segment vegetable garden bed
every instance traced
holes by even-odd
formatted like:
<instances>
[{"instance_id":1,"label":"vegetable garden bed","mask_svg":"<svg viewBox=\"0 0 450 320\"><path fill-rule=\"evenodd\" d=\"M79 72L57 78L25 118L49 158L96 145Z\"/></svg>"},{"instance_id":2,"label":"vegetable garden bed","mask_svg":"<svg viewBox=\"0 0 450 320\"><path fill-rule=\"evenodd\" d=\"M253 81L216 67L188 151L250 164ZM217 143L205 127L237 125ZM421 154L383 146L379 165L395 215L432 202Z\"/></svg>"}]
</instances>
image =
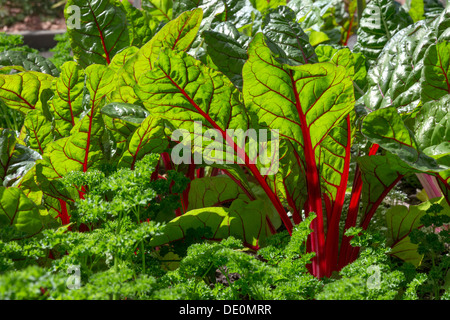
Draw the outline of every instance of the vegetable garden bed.
<instances>
[{"instance_id":1,"label":"vegetable garden bed","mask_svg":"<svg viewBox=\"0 0 450 320\"><path fill-rule=\"evenodd\" d=\"M0 180L0 299L19 299L261 300L427 300L449 299L450 147L449 121L450 95L450 10L437 0L400 3L390 0L355 1L255 0L143 0L139 9L126 0L68 0L64 10L68 33L59 40L56 59L45 59L39 52L21 44L21 37L4 36L0 48ZM349 40L356 38L356 43L349 48Z\"/></svg>"}]
</instances>

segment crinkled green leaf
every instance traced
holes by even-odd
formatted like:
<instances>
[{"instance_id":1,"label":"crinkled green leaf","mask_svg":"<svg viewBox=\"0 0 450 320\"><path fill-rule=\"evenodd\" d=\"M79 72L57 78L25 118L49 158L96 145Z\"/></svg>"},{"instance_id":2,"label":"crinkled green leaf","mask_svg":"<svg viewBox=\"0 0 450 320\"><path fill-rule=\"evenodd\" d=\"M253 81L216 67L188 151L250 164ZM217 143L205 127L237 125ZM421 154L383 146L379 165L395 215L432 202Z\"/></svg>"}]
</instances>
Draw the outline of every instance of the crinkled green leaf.
<instances>
[{"instance_id":1,"label":"crinkled green leaf","mask_svg":"<svg viewBox=\"0 0 450 320\"><path fill-rule=\"evenodd\" d=\"M121 2L117 0L68 0L65 11L66 21L71 18L70 11L66 10L71 6L77 6L80 10L81 19L79 28L73 27L69 27L67 31L69 35L72 49L75 59L82 67L86 67L92 64L109 64L116 53L122 49L130 45L130 39L127 16L126 12Z\"/></svg>"},{"instance_id":2,"label":"crinkled green leaf","mask_svg":"<svg viewBox=\"0 0 450 320\"><path fill-rule=\"evenodd\" d=\"M258 116L259 122L279 131L281 138L289 141L287 156L280 155L280 166L285 175L284 179L298 179L289 183L282 181L274 183L280 188L283 183L287 189L288 201L294 206L294 199L302 202L295 203L296 210L301 212L306 194L304 182L312 179L310 175L317 175L316 188L318 188L319 181L317 169L320 153L320 145L332 130L339 125L352 108L354 99L352 81L344 67L335 65L331 63L319 63L292 67L287 65L281 65L276 61L268 47L264 44L263 37L257 35L251 44L249 51L249 59L244 68L244 100L247 107ZM294 173L294 168L298 168Z\"/></svg>"},{"instance_id":3,"label":"crinkled green leaf","mask_svg":"<svg viewBox=\"0 0 450 320\"><path fill-rule=\"evenodd\" d=\"M84 110L83 100L86 93L85 90L85 72L78 64L72 61L64 63L61 69L61 75L53 80L52 89L54 93L54 97L49 101L50 109L53 115L55 124L55 130L59 137L67 137L73 127L78 121L80 116Z\"/></svg>"},{"instance_id":4,"label":"crinkled green leaf","mask_svg":"<svg viewBox=\"0 0 450 320\"><path fill-rule=\"evenodd\" d=\"M0 68L7 66L19 66L23 67L26 71L35 71L45 73L56 77L59 75L59 71L51 61L45 58L41 55L37 53L26 52L20 51L5 51L0 53Z\"/></svg>"},{"instance_id":5,"label":"crinkled green leaf","mask_svg":"<svg viewBox=\"0 0 450 320\"><path fill-rule=\"evenodd\" d=\"M173 2L172 0L143 0L142 2L142 6L151 16L153 18L159 21L168 21L172 20L172 16Z\"/></svg>"},{"instance_id":6,"label":"crinkled green leaf","mask_svg":"<svg viewBox=\"0 0 450 320\"><path fill-rule=\"evenodd\" d=\"M23 192L18 188L11 187L10 189L3 186L0 186L0 227L10 226L14 228L25 236L31 236L36 234L42 230L43 226L38 208L34 202L27 198Z\"/></svg>"},{"instance_id":7,"label":"crinkled green leaf","mask_svg":"<svg viewBox=\"0 0 450 320\"><path fill-rule=\"evenodd\" d=\"M142 159L147 154L164 152L167 148L169 143L164 131L164 127L162 119L152 116L148 116L135 131L130 138L126 148L119 162L119 166L124 166L133 169L136 162Z\"/></svg>"},{"instance_id":8,"label":"crinkled green leaf","mask_svg":"<svg viewBox=\"0 0 450 320\"><path fill-rule=\"evenodd\" d=\"M138 9L131 4L129 0L121 1L126 12L128 25L129 35L130 40L129 45L134 46L140 47L151 39L154 34L158 25L158 23L153 19L154 17L147 11Z\"/></svg>"},{"instance_id":9,"label":"crinkled green leaf","mask_svg":"<svg viewBox=\"0 0 450 320\"><path fill-rule=\"evenodd\" d=\"M138 105L124 103L118 102L114 102L106 105L101 109L102 114L106 115L112 118L118 118L131 123L138 124L142 123L149 115L149 112L144 108Z\"/></svg>"},{"instance_id":10,"label":"crinkled green leaf","mask_svg":"<svg viewBox=\"0 0 450 320\"><path fill-rule=\"evenodd\" d=\"M10 75L6 75L0 74L0 99L10 108L18 110L25 114L34 109L43 107L40 98L42 93L47 89L51 88L53 76L38 72L31 71Z\"/></svg>"},{"instance_id":11,"label":"crinkled green leaf","mask_svg":"<svg viewBox=\"0 0 450 320\"><path fill-rule=\"evenodd\" d=\"M422 74L424 67L424 57L427 50L431 45L435 44L439 37L439 33L443 32L443 40L450 40L450 25L446 26L445 18L447 13L443 12L439 18L434 21L427 20L420 21L398 32L386 45L377 62L369 71L368 77L369 87L364 97L364 102L367 107L372 110L389 106L394 106L401 112L410 112L415 109L420 102L422 89L421 90ZM445 38L447 27L449 31L448 37Z\"/></svg>"},{"instance_id":12,"label":"crinkled green leaf","mask_svg":"<svg viewBox=\"0 0 450 320\"><path fill-rule=\"evenodd\" d=\"M450 7L446 6L448 7L435 19L433 23L433 27L436 31L435 35L439 43L445 40L450 40Z\"/></svg>"},{"instance_id":13,"label":"crinkled green leaf","mask_svg":"<svg viewBox=\"0 0 450 320\"><path fill-rule=\"evenodd\" d=\"M421 98L423 103L433 100L437 100L446 95L450 95L450 42L441 42L430 46L426 52L424 59L424 66L422 70L421 89Z\"/></svg>"},{"instance_id":14,"label":"crinkled green leaf","mask_svg":"<svg viewBox=\"0 0 450 320\"><path fill-rule=\"evenodd\" d=\"M377 110L367 115L364 119L362 126L361 131L370 141L379 145L390 152L399 156L404 162L420 171L441 171L445 169L439 166L435 160L425 154L419 147L412 132L406 127L395 107L390 107Z\"/></svg>"},{"instance_id":15,"label":"crinkled green leaf","mask_svg":"<svg viewBox=\"0 0 450 320\"><path fill-rule=\"evenodd\" d=\"M287 6L294 10L296 14L296 20L299 21L303 18L311 11L314 1L310 0L290 0L287 4Z\"/></svg>"},{"instance_id":16,"label":"crinkled green leaf","mask_svg":"<svg viewBox=\"0 0 450 320\"><path fill-rule=\"evenodd\" d=\"M438 101L431 101L423 105L418 112L415 118L415 124L414 131L418 145L422 148L425 149L435 145L438 145L446 141L450 142L450 96L447 95Z\"/></svg>"},{"instance_id":17,"label":"crinkled green leaf","mask_svg":"<svg viewBox=\"0 0 450 320\"><path fill-rule=\"evenodd\" d=\"M173 50L182 51L188 50L196 35L202 19L202 9L197 9L191 12L185 12L176 19L169 22L146 44L136 53L129 58L124 64L122 69L118 70L116 86L120 90L114 96L114 101L120 101L128 103L134 103L139 100L133 89L139 80L141 75L152 69L152 65L158 58L161 48L169 48Z\"/></svg>"},{"instance_id":18,"label":"crinkled green leaf","mask_svg":"<svg viewBox=\"0 0 450 320\"><path fill-rule=\"evenodd\" d=\"M414 205L407 207L402 205L394 206L387 210L386 215L386 219L389 241L392 248L389 254L405 261L411 263L417 267L421 263L423 256L418 253L417 251L418 245L410 242L409 235L411 231L420 227L421 225L420 218L426 214L426 212L432 204L437 203L441 205L444 209L440 214L450 215L450 208L443 198L436 198L418 205Z\"/></svg>"},{"instance_id":19,"label":"crinkled green leaf","mask_svg":"<svg viewBox=\"0 0 450 320\"><path fill-rule=\"evenodd\" d=\"M381 54L376 64L369 70L368 77L369 86L364 98L364 102L367 107L373 110L390 106L395 106L400 112L408 112L414 109L420 101L420 82L423 65L423 58L426 50L433 40L432 39L433 31L423 20L397 33L387 45Z\"/></svg>"},{"instance_id":20,"label":"crinkled green leaf","mask_svg":"<svg viewBox=\"0 0 450 320\"><path fill-rule=\"evenodd\" d=\"M19 143L18 139L13 131L6 129L0 129L0 185L9 186L22 176L34 165L35 161L41 158L38 153Z\"/></svg>"},{"instance_id":21,"label":"crinkled green leaf","mask_svg":"<svg viewBox=\"0 0 450 320\"><path fill-rule=\"evenodd\" d=\"M418 144L428 156L435 158L440 165L450 167L450 96L447 95L437 101L431 101L424 104L416 115L414 131ZM450 169L436 173L440 187L450 204Z\"/></svg>"},{"instance_id":22,"label":"crinkled green leaf","mask_svg":"<svg viewBox=\"0 0 450 320\"><path fill-rule=\"evenodd\" d=\"M235 200L229 208L217 207L204 208L192 210L166 224L163 229L161 234L154 236L150 242L150 245L157 246L184 238L189 229L198 230L203 230L208 239L220 240L232 236L237 238L243 240L245 244L254 248L258 248L264 246L266 240L270 233L266 220L264 202L257 200L247 203L242 200Z\"/></svg>"},{"instance_id":23,"label":"crinkled green leaf","mask_svg":"<svg viewBox=\"0 0 450 320\"><path fill-rule=\"evenodd\" d=\"M40 110L36 109L29 112L26 117L24 123L24 127L27 133L27 137L26 142L29 147L43 155L46 146L54 140L52 122L48 120Z\"/></svg>"},{"instance_id":24,"label":"crinkled green leaf","mask_svg":"<svg viewBox=\"0 0 450 320\"><path fill-rule=\"evenodd\" d=\"M295 65L318 62L318 60L314 49L309 42L309 37L305 34L300 25L296 20L295 12L287 6L281 6L280 7L270 10L263 20L263 32L264 34L271 44L276 44L285 55L280 57L281 62Z\"/></svg>"},{"instance_id":25,"label":"crinkled green leaf","mask_svg":"<svg viewBox=\"0 0 450 320\"><path fill-rule=\"evenodd\" d=\"M242 68L248 57L247 54L247 44L242 42L249 38L239 33L233 25L226 23L227 33L207 30L202 33L202 36L206 44L206 50L210 58L211 58L218 70L225 74L237 88L242 89L243 82L242 81Z\"/></svg>"},{"instance_id":26,"label":"crinkled green leaf","mask_svg":"<svg viewBox=\"0 0 450 320\"><path fill-rule=\"evenodd\" d=\"M397 32L413 23L412 19L406 11L402 8L400 4L394 1L388 0L372 0L364 9L360 22L360 26L358 30L358 37L354 50L362 52L370 62L374 62L378 57L386 44Z\"/></svg>"}]
</instances>

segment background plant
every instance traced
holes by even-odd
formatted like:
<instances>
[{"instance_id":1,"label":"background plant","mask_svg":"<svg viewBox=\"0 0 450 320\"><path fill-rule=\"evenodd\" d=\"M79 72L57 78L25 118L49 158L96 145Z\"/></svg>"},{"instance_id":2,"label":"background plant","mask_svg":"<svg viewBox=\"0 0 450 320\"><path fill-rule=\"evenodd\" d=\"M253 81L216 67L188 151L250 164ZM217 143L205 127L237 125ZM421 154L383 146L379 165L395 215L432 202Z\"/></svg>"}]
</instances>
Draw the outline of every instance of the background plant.
<instances>
[{"instance_id":1,"label":"background plant","mask_svg":"<svg viewBox=\"0 0 450 320\"><path fill-rule=\"evenodd\" d=\"M367 230L378 209L401 180L417 174L436 179L428 182L444 196L427 202L448 201L448 138L446 129L448 89L444 80L449 69L438 62L448 60L448 11L437 5L431 16L413 14L417 7L403 7L392 1L372 1L361 16L355 16L355 3L315 2L302 6L299 1L262 3L247 1L185 1L171 2L145 1L141 11L126 2L69 0L67 4L81 6L83 20L80 28L68 31L74 61L67 61L59 68L46 59L35 60L10 51L5 52L4 74L0 75L0 96L8 107L24 115L24 123L15 135L9 130L3 130L2 157L4 190L2 219L25 237L45 232L50 239L49 222L56 221L96 238L104 236L96 224L104 223L108 234L123 228L128 234L142 216L166 225L138 248L163 248L159 259L164 259L169 248L183 257L188 254L191 242L210 240L220 241L230 236L240 240L246 248L260 252L283 230L295 238L294 231L302 221L311 221L312 231L294 253L306 258L300 265L319 279L329 278L342 269L345 281L362 284L368 274L345 273L344 267L357 260L360 246L352 246L353 233L346 233L356 227ZM170 138L175 129L183 129L195 136L193 121L202 121L203 129L215 129L221 139L215 142L234 153L235 164L174 164L170 156L178 142ZM280 170L272 176L262 174L263 165L252 163L248 152L227 135L227 129L280 129ZM420 254L408 234L420 226L413 218L423 214L422 207L395 208L385 214L391 250L370 253L375 259L390 256L420 264ZM248 263L253 271L268 266L226 251L235 261L227 260L227 269L213 261L205 262L213 271L217 267L229 281L225 297L287 297L278 292L240 277L238 290L231 285L231 265L248 278L247 271L239 268ZM383 267L394 288L375 293L366 291L360 297L399 298L407 280L383 260ZM197 278L184 274L192 296L215 296ZM135 185L131 173L141 174L153 183L150 193ZM191 157L200 152L210 160L220 160L221 156L210 152L207 140L197 149L193 148ZM138 163L149 154L161 154L159 160L141 172ZM146 269L148 258L142 249L139 262L119 254L110 261L134 261ZM369 13L375 10L388 24L371 26ZM291 294L309 298L315 294L296 285ZM355 32L359 22L357 43L353 51L344 46ZM420 275L406 290L409 298L423 280ZM102 206L112 209L120 207L119 218L106 215ZM95 187L106 176L111 189L99 191ZM130 201L151 209L124 208ZM311 284L300 269L298 283ZM162 195L171 200L162 206L156 199ZM109 12L102 23L93 24L103 12ZM219 251L224 248L206 245L203 250ZM186 178L187 188L178 187L182 175ZM131 196L137 191L143 194L140 200ZM135 213L133 218L122 215L130 210ZM16 212L14 204L27 209ZM15 221L29 221L26 227ZM73 246L72 239L62 252ZM200 278L208 283L210 274ZM193 257L201 253L192 248Z\"/></svg>"}]
</instances>

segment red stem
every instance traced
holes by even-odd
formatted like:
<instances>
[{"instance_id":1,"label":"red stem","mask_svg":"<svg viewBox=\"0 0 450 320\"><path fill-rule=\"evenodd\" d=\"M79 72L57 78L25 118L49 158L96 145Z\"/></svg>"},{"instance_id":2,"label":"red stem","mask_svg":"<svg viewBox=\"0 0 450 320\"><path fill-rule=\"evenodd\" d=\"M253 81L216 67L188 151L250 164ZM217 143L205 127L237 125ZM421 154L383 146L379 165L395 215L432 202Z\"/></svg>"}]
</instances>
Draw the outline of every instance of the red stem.
<instances>
[{"instance_id":1,"label":"red stem","mask_svg":"<svg viewBox=\"0 0 450 320\"><path fill-rule=\"evenodd\" d=\"M186 188L183 192L182 197L182 203L184 212L186 212L188 208L189 198L188 199L190 188L190 182L189 182ZM196 164L192 163L190 165L189 163L189 168L187 173L186 175L190 180L191 181L195 179L195 165ZM193 162L193 158L192 161Z\"/></svg>"},{"instance_id":2,"label":"red stem","mask_svg":"<svg viewBox=\"0 0 450 320\"><path fill-rule=\"evenodd\" d=\"M350 228L356 226L357 217L358 215L362 189L363 182L362 181L361 172L359 166L357 166L353 183L351 198L346 221L344 229L344 235L342 239L341 247L339 256L338 269L339 270L346 265L347 265L350 258L349 256L351 253L352 247L350 244L351 237L345 236L345 232ZM379 144L373 144L370 149L368 155L371 156L376 154L379 148Z\"/></svg>"},{"instance_id":3,"label":"red stem","mask_svg":"<svg viewBox=\"0 0 450 320\"><path fill-rule=\"evenodd\" d=\"M172 161L171 161L169 153L165 152L161 154L166 171L173 170L173 168Z\"/></svg>"},{"instance_id":4,"label":"red stem","mask_svg":"<svg viewBox=\"0 0 450 320\"><path fill-rule=\"evenodd\" d=\"M62 225L66 225L70 223L70 216L68 215L67 204L64 200L58 199L58 200L60 204L61 210L58 215L57 217L61 218Z\"/></svg>"},{"instance_id":5,"label":"red stem","mask_svg":"<svg viewBox=\"0 0 450 320\"><path fill-rule=\"evenodd\" d=\"M363 230L367 230L369 224L374 214L379 206L383 200L392 189L404 176L399 174L398 173L398 177L394 180L394 182L389 185L383 192L372 206L369 211L364 218L363 223L362 221L361 226ZM358 253L359 255L360 248L358 247L352 247L350 251L350 254L348 259L347 264L352 262L356 260Z\"/></svg>"},{"instance_id":6,"label":"red stem","mask_svg":"<svg viewBox=\"0 0 450 320\"><path fill-rule=\"evenodd\" d=\"M311 234L312 241L311 246L312 251L316 254L313 260L313 274L318 278L322 277L326 268L326 262L324 258L325 240L325 236L323 222L323 213L321 191L319 174L315 158L315 154L311 138L309 127L299 99L299 93L298 93L295 81L291 74L291 80L295 98L296 100L296 105L303 137L305 161L306 165L306 175L308 195L308 205L306 213L314 212L316 214L316 218L312 221L312 227L313 231Z\"/></svg>"},{"instance_id":7,"label":"red stem","mask_svg":"<svg viewBox=\"0 0 450 320\"><path fill-rule=\"evenodd\" d=\"M203 178L205 174L205 169L206 168L202 167L198 169L197 170L197 174L196 172L197 178Z\"/></svg>"},{"instance_id":8,"label":"red stem","mask_svg":"<svg viewBox=\"0 0 450 320\"><path fill-rule=\"evenodd\" d=\"M344 46L347 46L353 24L354 19L357 9L357 7L354 11L352 18L350 21L348 30L347 31L346 39L345 41Z\"/></svg>"},{"instance_id":9,"label":"red stem","mask_svg":"<svg viewBox=\"0 0 450 320\"><path fill-rule=\"evenodd\" d=\"M348 115L346 120L347 122L347 140L343 172L338 190L336 195L336 199L333 204L329 222L325 248L327 263L326 276L329 277L333 271L337 269L339 245L339 224L345 199L345 194L347 187L350 166L351 154L351 129L350 116Z\"/></svg>"},{"instance_id":10,"label":"red stem","mask_svg":"<svg viewBox=\"0 0 450 320\"><path fill-rule=\"evenodd\" d=\"M245 165L259 182L270 199L274 205L289 233L292 234L293 225L288 216L284 208L279 199L271 189L257 168L256 165L251 163L244 149L241 148L235 144L233 138L228 135L225 130L224 130L211 118L209 114L205 113L195 101L187 94L185 90L178 85L171 77L170 75L166 74L165 75L172 83L177 89L189 102L206 121L211 124L212 127L220 132L222 136L229 145L232 146L234 150L240 158L244 160Z\"/></svg>"}]
</instances>

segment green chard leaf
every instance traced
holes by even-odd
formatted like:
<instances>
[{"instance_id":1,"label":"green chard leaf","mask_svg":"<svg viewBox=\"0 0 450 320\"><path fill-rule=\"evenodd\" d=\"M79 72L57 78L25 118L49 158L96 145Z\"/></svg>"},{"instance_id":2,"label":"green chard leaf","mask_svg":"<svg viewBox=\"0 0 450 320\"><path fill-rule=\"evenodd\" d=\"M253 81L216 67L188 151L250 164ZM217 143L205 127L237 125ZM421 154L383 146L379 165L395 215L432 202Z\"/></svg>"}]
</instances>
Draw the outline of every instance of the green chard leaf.
<instances>
[{"instance_id":1,"label":"green chard leaf","mask_svg":"<svg viewBox=\"0 0 450 320\"><path fill-rule=\"evenodd\" d=\"M450 96L446 95L437 101L431 101L424 104L416 115L414 130L418 144L424 151L424 153L433 158L441 165L450 168L450 109ZM450 203L450 169L434 173L435 174L439 184L448 202Z\"/></svg>"},{"instance_id":2,"label":"green chard leaf","mask_svg":"<svg viewBox=\"0 0 450 320\"><path fill-rule=\"evenodd\" d=\"M206 51L209 57L213 62L217 69L226 75L235 86L241 90L243 85L242 74L242 69L248 57L247 52L249 37L242 34L232 25L227 22L225 22L214 30L206 30L201 34L206 44ZM221 31L214 31L219 29Z\"/></svg>"},{"instance_id":3,"label":"green chard leaf","mask_svg":"<svg viewBox=\"0 0 450 320\"><path fill-rule=\"evenodd\" d=\"M197 34L203 16L201 9L197 9L190 12L185 12L176 19L169 22L147 43L143 46L135 53L131 55L117 72L116 81L117 92L113 94L112 100L134 104L139 100L133 89L139 80L141 75L152 69L154 62L158 59L159 53L162 48L168 48L178 51L187 51L194 40Z\"/></svg>"},{"instance_id":4,"label":"green chard leaf","mask_svg":"<svg viewBox=\"0 0 450 320\"><path fill-rule=\"evenodd\" d=\"M268 45L276 45L283 54L279 59L280 62L292 65L298 65L318 62L314 49L311 45L308 37L296 21L295 11L285 6L281 6L276 9L270 10L263 20L263 28L262 30L267 40Z\"/></svg>"},{"instance_id":5,"label":"green chard leaf","mask_svg":"<svg viewBox=\"0 0 450 320\"><path fill-rule=\"evenodd\" d=\"M0 99L2 99L9 108L18 110L25 114L32 110L42 108L41 94L43 94L46 89L50 89L53 78L51 75L33 71L9 75L4 75L0 74Z\"/></svg>"},{"instance_id":6,"label":"green chard leaf","mask_svg":"<svg viewBox=\"0 0 450 320\"><path fill-rule=\"evenodd\" d=\"M5 51L0 53L0 68L7 66L19 66L23 68L28 71L35 71L40 72L51 75L56 77L59 75L59 71L51 61L45 58L41 55L37 53L28 52L20 51Z\"/></svg>"},{"instance_id":7,"label":"green chard leaf","mask_svg":"<svg viewBox=\"0 0 450 320\"><path fill-rule=\"evenodd\" d=\"M238 92L225 76L201 64L201 62L186 54L168 50L162 52L152 71L147 73L142 76L136 88L136 92L146 108L150 111L151 115L167 119L173 128L186 130L190 134L195 135L196 126L202 126L200 130L215 129L224 134L221 138L223 143L226 129L247 129L249 120L244 107L239 99ZM208 142L202 141L200 146ZM194 148L196 144L194 140Z\"/></svg>"},{"instance_id":8,"label":"green chard leaf","mask_svg":"<svg viewBox=\"0 0 450 320\"><path fill-rule=\"evenodd\" d=\"M80 116L86 110L83 101L86 93L85 86L85 72L76 62L70 61L63 64L61 68L61 75L53 80L52 87L54 94L53 98L49 102L50 109L53 115L55 124L54 125L56 134L60 137L67 137L72 129L78 121Z\"/></svg>"},{"instance_id":9,"label":"green chard leaf","mask_svg":"<svg viewBox=\"0 0 450 320\"><path fill-rule=\"evenodd\" d=\"M316 198L321 198L319 173L316 166L320 163L321 145L333 129L339 125L353 108L354 98L352 81L345 68L328 62L298 66L281 65L276 61L271 52L264 42L262 34L258 34L251 44L249 51L249 59L244 68L244 101L247 107L258 116L259 123L266 124L271 129L279 130L279 135L288 144L286 153L280 151L280 174L273 183L277 186L277 190L284 190L285 196L292 209L301 212L307 195L317 191Z\"/></svg>"},{"instance_id":10,"label":"green chard leaf","mask_svg":"<svg viewBox=\"0 0 450 320\"><path fill-rule=\"evenodd\" d=\"M140 124L149 116L149 112L141 106L137 105L119 102L112 102L103 107L101 113L108 116L112 118L117 118L129 122L136 124Z\"/></svg>"},{"instance_id":11,"label":"green chard leaf","mask_svg":"<svg viewBox=\"0 0 450 320\"><path fill-rule=\"evenodd\" d=\"M424 66L422 70L421 89L421 95L422 103L425 103L431 100L438 100L445 95L450 95L450 42L441 42L430 46L426 52L424 59Z\"/></svg>"},{"instance_id":12,"label":"green chard leaf","mask_svg":"<svg viewBox=\"0 0 450 320\"><path fill-rule=\"evenodd\" d=\"M190 230L197 230L201 233L200 236L211 240L221 240L233 236L244 241L244 244L253 248L258 249L264 245L267 238L271 234L266 222L266 212L263 201L257 200L246 203L242 200L235 200L229 208L219 207L211 207L192 210L166 224L161 233L152 238L149 245L158 246L178 240L183 239Z\"/></svg>"},{"instance_id":13,"label":"green chard leaf","mask_svg":"<svg viewBox=\"0 0 450 320\"><path fill-rule=\"evenodd\" d=\"M428 156L420 149L412 132L407 128L395 107L390 107L377 110L369 114L364 118L361 130L362 134L367 137L370 141L379 145L383 148L392 153L398 155L399 158L413 168L425 172L441 171L446 169L440 166L435 160Z\"/></svg>"},{"instance_id":14,"label":"green chard leaf","mask_svg":"<svg viewBox=\"0 0 450 320\"><path fill-rule=\"evenodd\" d=\"M84 68L92 64L109 64L116 53L131 44L128 26L127 14L121 2L117 0L68 0L65 12L66 21L70 22L72 17L71 6L76 6L80 11L80 22L78 26L68 27L68 32L74 56L77 62Z\"/></svg>"},{"instance_id":15,"label":"green chard leaf","mask_svg":"<svg viewBox=\"0 0 450 320\"><path fill-rule=\"evenodd\" d=\"M391 207L386 213L386 221L388 229L389 244L391 247L389 254L412 264L416 267L418 267L422 261L423 255L417 253L418 245L412 243L409 237L411 231L420 227L421 223L420 218L426 215L426 211L434 204L439 204L445 209L440 213L443 214L450 215L450 210L449 205L445 202L443 198L437 198L417 205L413 205L408 207L401 205Z\"/></svg>"},{"instance_id":16,"label":"green chard leaf","mask_svg":"<svg viewBox=\"0 0 450 320\"><path fill-rule=\"evenodd\" d=\"M374 0L367 4L363 12L360 22L360 26L358 30L358 35L357 42L354 48L355 51L360 51L365 55L369 62L373 63L378 57L386 44L397 32L413 23L413 21L409 14L403 9L399 3L389 0Z\"/></svg>"},{"instance_id":17,"label":"green chard leaf","mask_svg":"<svg viewBox=\"0 0 450 320\"><path fill-rule=\"evenodd\" d=\"M128 0L124 0L122 3L127 15L128 28L129 32L130 41L129 45L132 46L140 47L151 39L158 25L149 12L142 10L140 10L133 6Z\"/></svg>"},{"instance_id":18,"label":"green chard leaf","mask_svg":"<svg viewBox=\"0 0 450 320\"><path fill-rule=\"evenodd\" d=\"M19 143L19 141L14 132L8 129L0 129L0 185L9 186L23 175L34 165L35 161L41 158L39 154L31 149Z\"/></svg>"},{"instance_id":19,"label":"green chard leaf","mask_svg":"<svg viewBox=\"0 0 450 320\"><path fill-rule=\"evenodd\" d=\"M25 141L28 146L42 155L47 145L54 140L52 122L48 120L40 110L36 109L29 112L26 117L24 123L24 127L27 133L27 137Z\"/></svg>"},{"instance_id":20,"label":"green chard leaf","mask_svg":"<svg viewBox=\"0 0 450 320\"><path fill-rule=\"evenodd\" d=\"M168 148L169 142L164 131L164 122L159 118L151 116L148 116L130 137L128 142L127 147L119 161L119 167L123 166L134 170L135 163L143 158L146 154L157 153L159 154L164 152Z\"/></svg>"},{"instance_id":21,"label":"green chard leaf","mask_svg":"<svg viewBox=\"0 0 450 320\"><path fill-rule=\"evenodd\" d=\"M396 34L386 46L375 65L369 71L367 79L369 84L368 89L364 97L364 103L369 109L373 110L390 106L394 106L401 112L410 112L420 103L420 84L423 67L423 58L428 47L435 41L433 35L433 29L429 27L425 21L421 21L413 25L404 29Z\"/></svg>"},{"instance_id":22,"label":"green chard leaf","mask_svg":"<svg viewBox=\"0 0 450 320\"><path fill-rule=\"evenodd\" d=\"M18 238L32 236L38 233L42 230L43 226L38 207L34 202L27 198L25 194L18 188L13 187L9 188L0 185L0 227L10 226L22 234Z\"/></svg>"},{"instance_id":23,"label":"green chard leaf","mask_svg":"<svg viewBox=\"0 0 450 320\"><path fill-rule=\"evenodd\" d=\"M43 191L56 198L61 200L74 199L72 194L62 188L58 180L71 171L80 171L85 172L89 169L98 166L103 160L102 138L104 133L104 124L100 109L104 99L114 88L113 80L115 72L103 65L92 65L85 69L87 78L86 85L90 94L90 109L76 124L72 129L69 136L55 141L48 145L43 156L43 160L39 161L39 167L37 171L38 177L37 181Z\"/></svg>"},{"instance_id":24,"label":"green chard leaf","mask_svg":"<svg viewBox=\"0 0 450 320\"><path fill-rule=\"evenodd\" d=\"M217 176L200 178L193 180L190 184L188 211L208 207L217 207L226 206L227 203L231 203L238 198L249 201L249 199L242 189L229 177L226 175L221 175Z\"/></svg>"},{"instance_id":25,"label":"green chard leaf","mask_svg":"<svg viewBox=\"0 0 450 320\"><path fill-rule=\"evenodd\" d=\"M158 21L168 21L172 20L173 2L172 0L143 0L142 3L142 7L149 13L152 18L157 20ZM178 2L182 2L180 1L175 1ZM181 11L185 11L187 10L183 10Z\"/></svg>"}]
</instances>

